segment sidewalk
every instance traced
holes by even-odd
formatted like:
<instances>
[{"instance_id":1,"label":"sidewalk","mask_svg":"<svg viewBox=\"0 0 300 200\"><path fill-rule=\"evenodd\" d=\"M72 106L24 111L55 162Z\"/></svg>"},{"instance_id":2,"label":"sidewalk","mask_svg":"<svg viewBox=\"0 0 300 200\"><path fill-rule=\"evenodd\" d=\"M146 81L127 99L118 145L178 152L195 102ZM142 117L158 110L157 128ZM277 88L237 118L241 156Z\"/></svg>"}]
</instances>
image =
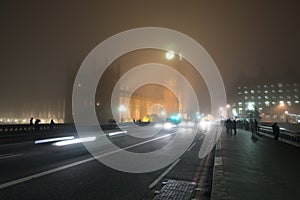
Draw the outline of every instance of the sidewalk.
<instances>
[{"instance_id":1,"label":"sidewalk","mask_svg":"<svg viewBox=\"0 0 300 200\"><path fill-rule=\"evenodd\" d=\"M228 199L237 200L245 199L258 200L266 200L270 199L275 200L279 199L286 200L300 199L300 149L271 139L260 137L259 136L257 141L253 141L251 138L251 132L239 129L237 135L230 136L226 134L224 130L217 145L214 173L212 195L212 200Z\"/></svg>"}]
</instances>

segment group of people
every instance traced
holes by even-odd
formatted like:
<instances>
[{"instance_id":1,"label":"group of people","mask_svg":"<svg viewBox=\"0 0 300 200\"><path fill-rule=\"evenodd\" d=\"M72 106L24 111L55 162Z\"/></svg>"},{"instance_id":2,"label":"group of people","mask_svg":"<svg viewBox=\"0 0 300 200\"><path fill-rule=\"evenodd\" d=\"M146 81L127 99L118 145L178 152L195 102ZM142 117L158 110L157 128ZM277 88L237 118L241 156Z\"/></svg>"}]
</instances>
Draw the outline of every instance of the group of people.
<instances>
[{"instance_id":1,"label":"group of people","mask_svg":"<svg viewBox=\"0 0 300 200\"><path fill-rule=\"evenodd\" d=\"M225 122L226 132L227 134L234 135L232 134L236 135L237 134L237 130L236 130L237 128L236 123L237 125L236 119L231 120L229 117Z\"/></svg>"},{"instance_id":2,"label":"group of people","mask_svg":"<svg viewBox=\"0 0 300 200\"><path fill-rule=\"evenodd\" d=\"M38 124L42 121L40 119L36 119L34 123L33 122L33 121L34 120L32 116L30 120L30 125L37 125L35 126L40 125ZM50 120L50 125L54 125L55 123L53 119Z\"/></svg>"},{"instance_id":3,"label":"group of people","mask_svg":"<svg viewBox=\"0 0 300 200\"><path fill-rule=\"evenodd\" d=\"M235 136L237 133L237 123L236 119L233 119L229 118L225 121L226 133L232 135L234 134ZM250 129L252 133L252 138L257 136L255 135L258 134L258 130L259 128L258 124L259 124L257 120L255 118L254 120L250 120L249 124L250 128L249 126L248 130ZM280 126L279 128L278 123L274 123L272 126L273 133L275 141L279 139L280 131Z\"/></svg>"}]
</instances>

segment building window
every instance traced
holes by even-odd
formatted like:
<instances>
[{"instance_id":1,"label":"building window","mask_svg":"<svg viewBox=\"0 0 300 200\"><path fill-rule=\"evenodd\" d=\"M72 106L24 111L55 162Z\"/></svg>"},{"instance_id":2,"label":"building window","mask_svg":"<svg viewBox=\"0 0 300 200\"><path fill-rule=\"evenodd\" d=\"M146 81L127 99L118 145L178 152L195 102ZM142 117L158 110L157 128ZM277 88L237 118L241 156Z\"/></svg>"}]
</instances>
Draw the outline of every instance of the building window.
<instances>
[{"instance_id":1,"label":"building window","mask_svg":"<svg viewBox=\"0 0 300 200\"><path fill-rule=\"evenodd\" d=\"M273 100L272 104L275 105L276 104Z\"/></svg>"},{"instance_id":2,"label":"building window","mask_svg":"<svg viewBox=\"0 0 300 200\"><path fill-rule=\"evenodd\" d=\"M269 99L269 97L267 96L265 96L265 99Z\"/></svg>"},{"instance_id":3,"label":"building window","mask_svg":"<svg viewBox=\"0 0 300 200\"><path fill-rule=\"evenodd\" d=\"M287 101L288 106L291 106L291 102L289 101Z\"/></svg>"},{"instance_id":4,"label":"building window","mask_svg":"<svg viewBox=\"0 0 300 200\"><path fill-rule=\"evenodd\" d=\"M299 103L298 99L296 102L295 100L295 104L299 104Z\"/></svg>"},{"instance_id":5,"label":"building window","mask_svg":"<svg viewBox=\"0 0 300 200\"><path fill-rule=\"evenodd\" d=\"M258 96L258 99L261 99L261 96Z\"/></svg>"},{"instance_id":6,"label":"building window","mask_svg":"<svg viewBox=\"0 0 300 200\"><path fill-rule=\"evenodd\" d=\"M251 90L251 94L254 94L256 92L253 90Z\"/></svg>"},{"instance_id":7,"label":"building window","mask_svg":"<svg viewBox=\"0 0 300 200\"><path fill-rule=\"evenodd\" d=\"M299 98L298 95L293 96L296 98L294 99L298 99Z\"/></svg>"},{"instance_id":8,"label":"building window","mask_svg":"<svg viewBox=\"0 0 300 200\"><path fill-rule=\"evenodd\" d=\"M278 83L278 87L282 88L280 87L282 87L282 83Z\"/></svg>"},{"instance_id":9,"label":"building window","mask_svg":"<svg viewBox=\"0 0 300 200\"><path fill-rule=\"evenodd\" d=\"M248 94L248 91L244 91L245 94Z\"/></svg>"},{"instance_id":10,"label":"building window","mask_svg":"<svg viewBox=\"0 0 300 200\"><path fill-rule=\"evenodd\" d=\"M280 90L277 91L280 93L284 92L280 89Z\"/></svg>"},{"instance_id":11,"label":"building window","mask_svg":"<svg viewBox=\"0 0 300 200\"><path fill-rule=\"evenodd\" d=\"M263 92L268 93L268 91L266 90Z\"/></svg>"},{"instance_id":12,"label":"building window","mask_svg":"<svg viewBox=\"0 0 300 200\"><path fill-rule=\"evenodd\" d=\"M269 101L265 101L265 104L268 108L270 105Z\"/></svg>"}]
</instances>

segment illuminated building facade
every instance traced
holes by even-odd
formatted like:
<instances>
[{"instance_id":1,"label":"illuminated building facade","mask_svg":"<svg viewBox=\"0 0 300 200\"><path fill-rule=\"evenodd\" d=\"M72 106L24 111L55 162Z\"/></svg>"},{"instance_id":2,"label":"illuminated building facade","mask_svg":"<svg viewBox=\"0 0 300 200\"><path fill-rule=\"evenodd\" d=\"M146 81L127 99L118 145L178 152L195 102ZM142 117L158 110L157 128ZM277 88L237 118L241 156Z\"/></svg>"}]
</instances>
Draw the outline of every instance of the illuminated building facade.
<instances>
[{"instance_id":1,"label":"illuminated building facade","mask_svg":"<svg viewBox=\"0 0 300 200\"><path fill-rule=\"evenodd\" d=\"M268 84L247 86L247 85L238 87L236 92L235 99L232 104L232 110L234 115L242 117L247 117L251 111L258 110L261 116L263 121L284 121L288 119L287 115L288 116L295 116L300 113L299 92L299 85L296 83L278 83L274 84Z\"/></svg>"}]
</instances>

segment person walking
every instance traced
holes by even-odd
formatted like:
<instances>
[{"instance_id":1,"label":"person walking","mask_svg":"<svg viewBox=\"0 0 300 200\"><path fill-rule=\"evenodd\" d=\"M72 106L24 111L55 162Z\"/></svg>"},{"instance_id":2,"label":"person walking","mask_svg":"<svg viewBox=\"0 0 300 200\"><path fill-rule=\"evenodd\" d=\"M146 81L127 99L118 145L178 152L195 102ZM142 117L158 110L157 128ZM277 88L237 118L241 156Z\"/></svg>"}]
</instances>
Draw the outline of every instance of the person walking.
<instances>
[{"instance_id":1,"label":"person walking","mask_svg":"<svg viewBox=\"0 0 300 200\"><path fill-rule=\"evenodd\" d=\"M279 129L278 123L275 122L272 126L273 133L274 137L274 140L278 141L279 136L280 132L280 127Z\"/></svg>"},{"instance_id":2,"label":"person walking","mask_svg":"<svg viewBox=\"0 0 300 200\"><path fill-rule=\"evenodd\" d=\"M232 123L232 127L234 135L238 134L237 133L237 129L236 131L237 127L237 123L235 118Z\"/></svg>"}]
</instances>

